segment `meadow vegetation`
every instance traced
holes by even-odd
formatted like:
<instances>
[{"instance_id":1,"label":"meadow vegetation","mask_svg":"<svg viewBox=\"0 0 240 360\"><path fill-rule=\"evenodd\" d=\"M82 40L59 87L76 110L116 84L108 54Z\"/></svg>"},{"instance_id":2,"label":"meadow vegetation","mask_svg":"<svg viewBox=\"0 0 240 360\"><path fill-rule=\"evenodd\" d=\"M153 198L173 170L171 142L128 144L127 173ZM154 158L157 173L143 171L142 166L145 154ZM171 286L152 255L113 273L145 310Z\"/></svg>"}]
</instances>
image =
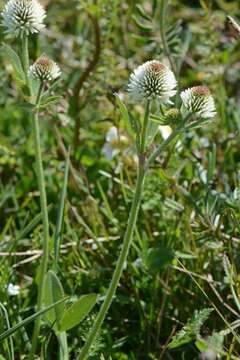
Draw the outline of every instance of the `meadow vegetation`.
<instances>
[{"instance_id":1,"label":"meadow vegetation","mask_svg":"<svg viewBox=\"0 0 240 360\"><path fill-rule=\"evenodd\" d=\"M240 218L240 110L239 106L240 56L240 1L212 0L181 1L177 0L40 0L47 17L37 8L37 25L26 32L26 22L19 30L13 27L4 8L8 2L1 0L0 105L0 360L37 359L143 360L240 359L240 280L239 276ZM143 69L149 77L146 84L138 83L139 75L133 71L152 59ZM9 0L21 7L37 0ZM192 92L183 94L189 87ZM112 289L108 290L113 276Z\"/></svg>"}]
</instances>

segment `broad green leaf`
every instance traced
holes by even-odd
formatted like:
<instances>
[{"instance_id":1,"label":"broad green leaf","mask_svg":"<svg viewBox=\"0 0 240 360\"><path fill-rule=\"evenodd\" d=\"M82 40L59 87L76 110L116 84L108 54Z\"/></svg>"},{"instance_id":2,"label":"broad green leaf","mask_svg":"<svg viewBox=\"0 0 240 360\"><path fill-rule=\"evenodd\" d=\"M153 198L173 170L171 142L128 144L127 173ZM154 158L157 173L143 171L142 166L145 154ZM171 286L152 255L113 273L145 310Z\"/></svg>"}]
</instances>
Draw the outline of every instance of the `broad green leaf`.
<instances>
[{"instance_id":1,"label":"broad green leaf","mask_svg":"<svg viewBox=\"0 0 240 360\"><path fill-rule=\"evenodd\" d=\"M87 294L89 295L84 295L71 306L66 310L63 316L60 321L60 331L66 331L72 328L80 323L88 314L96 303L98 296L97 294Z\"/></svg>"},{"instance_id":2,"label":"broad green leaf","mask_svg":"<svg viewBox=\"0 0 240 360\"><path fill-rule=\"evenodd\" d=\"M5 44L3 44L1 48L2 51L7 55L8 59L12 65L16 76L18 78L24 82L25 82L25 74L22 65L21 61L17 53L9 46Z\"/></svg>"},{"instance_id":3,"label":"broad green leaf","mask_svg":"<svg viewBox=\"0 0 240 360\"><path fill-rule=\"evenodd\" d=\"M64 292L61 284L60 281L55 273L51 270L49 270L45 277L44 292L44 303L47 307L48 306L58 301L64 297ZM53 309L48 312L45 317L51 324L55 322L56 320L56 326L58 329L58 325L61 318L64 312L64 305L65 304L61 303Z\"/></svg>"},{"instance_id":4,"label":"broad green leaf","mask_svg":"<svg viewBox=\"0 0 240 360\"><path fill-rule=\"evenodd\" d=\"M160 246L162 247L154 248L150 248L148 251L145 261L146 264L149 269L156 272L161 270L164 266L168 264L172 261L174 257L174 253L171 249L164 246Z\"/></svg>"}]
</instances>

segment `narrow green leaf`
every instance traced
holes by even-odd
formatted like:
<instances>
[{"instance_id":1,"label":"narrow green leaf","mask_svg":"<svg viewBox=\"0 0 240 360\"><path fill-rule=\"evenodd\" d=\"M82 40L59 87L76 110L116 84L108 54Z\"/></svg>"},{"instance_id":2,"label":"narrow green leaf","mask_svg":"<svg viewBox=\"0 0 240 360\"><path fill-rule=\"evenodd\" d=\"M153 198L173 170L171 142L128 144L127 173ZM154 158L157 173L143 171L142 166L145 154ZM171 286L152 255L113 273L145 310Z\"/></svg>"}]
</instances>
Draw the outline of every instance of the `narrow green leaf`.
<instances>
[{"instance_id":1,"label":"narrow green leaf","mask_svg":"<svg viewBox=\"0 0 240 360\"><path fill-rule=\"evenodd\" d=\"M54 303L55 303L63 298L64 298L64 292L60 281L55 273L51 270L49 270L45 278L44 298L44 302L45 306L49 306ZM58 329L58 324L64 312L64 304L62 303L55 307L51 310L47 312L45 316L48 322L49 321L52 325L56 320L56 325Z\"/></svg>"},{"instance_id":2,"label":"narrow green leaf","mask_svg":"<svg viewBox=\"0 0 240 360\"><path fill-rule=\"evenodd\" d=\"M8 59L12 65L17 78L25 82L25 74L22 65L21 61L17 53L9 46L5 44L3 44L1 48L2 52L8 57Z\"/></svg>"},{"instance_id":3,"label":"narrow green leaf","mask_svg":"<svg viewBox=\"0 0 240 360\"><path fill-rule=\"evenodd\" d=\"M64 314L60 321L60 331L66 331L72 328L80 323L88 314L91 311L97 300L98 296L97 294L87 294L89 295L84 295L80 297L80 299L67 309Z\"/></svg>"},{"instance_id":4,"label":"narrow green leaf","mask_svg":"<svg viewBox=\"0 0 240 360\"><path fill-rule=\"evenodd\" d=\"M212 150L208 155L208 163L207 180L208 185L213 179L215 173L216 165L216 145L214 144L213 143Z\"/></svg>"},{"instance_id":5,"label":"narrow green leaf","mask_svg":"<svg viewBox=\"0 0 240 360\"><path fill-rule=\"evenodd\" d=\"M136 7L136 9L140 16L141 16L146 19L146 20L151 21L151 17L147 14L144 8L139 4L137 4Z\"/></svg>"},{"instance_id":6,"label":"narrow green leaf","mask_svg":"<svg viewBox=\"0 0 240 360\"><path fill-rule=\"evenodd\" d=\"M36 108L35 104L33 104L25 102L19 102L15 104L20 108L24 109L25 110L29 110L27 111L33 112Z\"/></svg>"},{"instance_id":7,"label":"narrow green leaf","mask_svg":"<svg viewBox=\"0 0 240 360\"><path fill-rule=\"evenodd\" d=\"M117 94L115 94L117 104L120 112L124 121L126 128L131 136L133 137L137 136L137 141L138 143L138 138L141 131L141 127L139 122L133 117L131 113L129 113L126 106Z\"/></svg>"},{"instance_id":8,"label":"narrow green leaf","mask_svg":"<svg viewBox=\"0 0 240 360\"><path fill-rule=\"evenodd\" d=\"M17 331L21 328L27 325L38 317L44 314L56 306L66 301L69 298L65 298L41 310L25 319L9 329L1 334L0 335L0 342L7 338Z\"/></svg>"},{"instance_id":9,"label":"narrow green leaf","mask_svg":"<svg viewBox=\"0 0 240 360\"><path fill-rule=\"evenodd\" d=\"M133 15L132 18L137 26L142 30L148 32L153 30L152 24L149 22L150 23L144 22L139 20L137 16Z\"/></svg>"},{"instance_id":10,"label":"narrow green leaf","mask_svg":"<svg viewBox=\"0 0 240 360\"><path fill-rule=\"evenodd\" d=\"M42 109L54 104L58 102L62 97L63 96L49 96L51 97L47 97L47 98L42 100L40 107Z\"/></svg>"},{"instance_id":11,"label":"narrow green leaf","mask_svg":"<svg viewBox=\"0 0 240 360\"><path fill-rule=\"evenodd\" d=\"M66 194L67 194L67 188L69 171L70 155L70 150L69 148L66 160L65 167L63 185L60 197L60 201L57 219L56 229L54 237L54 244L55 264L55 268L56 268L58 261L60 244L61 236L63 221L64 210Z\"/></svg>"},{"instance_id":12,"label":"narrow green leaf","mask_svg":"<svg viewBox=\"0 0 240 360\"><path fill-rule=\"evenodd\" d=\"M118 94L116 92L115 96L117 105L118 105L119 110L121 114L127 129L129 129L130 120L129 118L129 114L126 106L120 98Z\"/></svg>"}]
</instances>

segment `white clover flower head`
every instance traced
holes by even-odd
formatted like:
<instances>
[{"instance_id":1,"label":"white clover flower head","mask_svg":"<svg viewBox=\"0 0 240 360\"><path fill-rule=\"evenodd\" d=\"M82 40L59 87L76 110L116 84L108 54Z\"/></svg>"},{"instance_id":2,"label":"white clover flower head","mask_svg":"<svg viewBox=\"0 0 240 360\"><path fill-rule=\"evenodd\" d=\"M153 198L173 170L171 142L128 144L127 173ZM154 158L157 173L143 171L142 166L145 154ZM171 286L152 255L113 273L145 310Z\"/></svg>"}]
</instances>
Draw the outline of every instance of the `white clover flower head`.
<instances>
[{"instance_id":1,"label":"white clover flower head","mask_svg":"<svg viewBox=\"0 0 240 360\"><path fill-rule=\"evenodd\" d=\"M215 105L214 100L208 87L204 86L194 86L196 87L189 88L182 92L181 93L181 98L185 107L191 112L196 114L197 116L205 119L214 117L216 114L216 109Z\"/></svg>"},{"instance_id":2,"label":"white clover flower head","mask_svg":"<svg viewBox=\"0 0 240 360\"><path fill-rule=\"evenodd\" d=\"M15 285L11 283L9 283L7 287L7 292L9 296L15 296L19 294L20 292L20 287L19 285Z\"/></svg>"},{"instance_id":3,"label":"white clover flower head","mask_svg":"<svg viewBox=\"0 0 240 360\"><path fill-rule=\"evenodd\" d=\"M128 86L128 92L135 100L139 100L157 98L164 103L168 103L170 98L176 94L176 90L177 82L173 73L168 67L156 60L151 60L153 61L148 61L136 68L130 76L130 80Z\"/></svg>"},{"instance_id":4,"label":"white clover flower head","mask_svg":"<svg viewBox=\"0 0 240 360\"><path fill-rule=\"evenodd\" d=\"M40 3L36 0L9 0L4 7L1 14L3 19L2 24L6 29L6 33L12 34L18 37L24 30L27 34L32 33L37 33L41 31L45 26L43 22L45 17L46 17L46 13L44 9Z\"/></svg>"},{"instance_id":5,"label":"white clover flower head","mask_svg":"<svg viewBox=\"0 0 240 360\"><path fill-rule=\"evenodd\" d=\"M47 82L52 81L59 77L61 73L61 71L58 65L52 60L47 56L43 53L29 69L29 75L34 78L41 80L39 81Z\"/></svg>"}]
</instances>

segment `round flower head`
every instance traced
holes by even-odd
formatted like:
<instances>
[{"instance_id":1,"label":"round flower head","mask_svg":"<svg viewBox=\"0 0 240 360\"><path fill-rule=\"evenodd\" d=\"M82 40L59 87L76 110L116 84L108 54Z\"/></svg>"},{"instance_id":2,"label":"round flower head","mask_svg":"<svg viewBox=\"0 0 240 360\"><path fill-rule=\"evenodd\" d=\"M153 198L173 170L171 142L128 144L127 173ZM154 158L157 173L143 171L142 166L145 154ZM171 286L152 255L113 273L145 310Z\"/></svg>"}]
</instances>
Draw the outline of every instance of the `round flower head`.
<instances>
[{"instance_id":1,"label":"round flower head","mask_svg":"<svg viewBox=\"0 0 240 360\"><path fill-rule=\"evenodd\" d=\"M6 32L13 34L17 36L20 35L24 30L27 34L32 33L37 33L42 30L45 26L43 23L43 21L46 16L45 10L40 3L36 0L9 0L5 6L2 12L3 22L2 20L2 25L6 28Z\"/></svg>"},{"instance_id":2,"label":"round flower head","mask_svg":"<svg viewBox=\"0 0 240 360\"><path fill-rule=\"evenodd\" d=\"M216 114L216 110L214 100L211 94L209 89L205 86L195 86L197 87L193 87L186 90L181 93L181 97L184 105L190 112L195 113L198 117L205 118L211 118L215 116Z\"/></svg>"},{"instance_id":3,"label":"round flower head","mask_svg":"<svg viewBox=\"0 0 240 360\"><path fill-rule=\"evenodd\" d=\"M52 81L59 77L61 73L59 66L52 60L45 55L42 55L42 56L38 58L34 64L29 68L29 75L41 81Z\"/></svg>"},{"instance_id":4,"label":"round flower head","mask_svg":"<svg viewBox=\"0 0 240 360\"><path fill-rule=\"evenodd\" d=\"M164 103L169 102L169 99L176 94L176 90L177 82L173 73L170 69L155 59L151 61L147 61L136 69L134 71L131 75L128 87L128 90L131 96L136 100L149 99L154 98L158 98Z\"/></svg>"}]
</instances>

